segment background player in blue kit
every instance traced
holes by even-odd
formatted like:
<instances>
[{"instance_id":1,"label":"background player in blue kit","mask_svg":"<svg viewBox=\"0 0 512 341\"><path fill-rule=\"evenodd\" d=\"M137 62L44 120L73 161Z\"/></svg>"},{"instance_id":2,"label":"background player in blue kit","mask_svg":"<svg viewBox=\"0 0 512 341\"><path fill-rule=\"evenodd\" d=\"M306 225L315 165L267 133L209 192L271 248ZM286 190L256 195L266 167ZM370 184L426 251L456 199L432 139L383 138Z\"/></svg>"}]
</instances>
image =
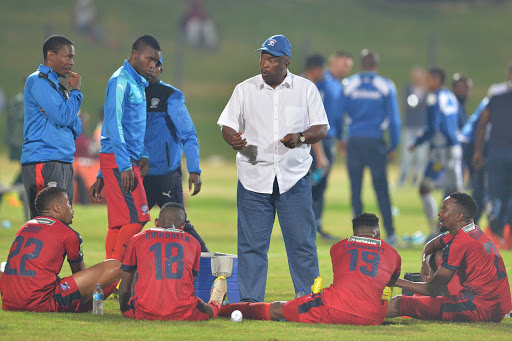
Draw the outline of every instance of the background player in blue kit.
<instances>
[{"instance_id":1,"label":"background player in blue kit","mask_svg":"<svg viewBox=\"0 0 512 341\"><path fill-rule=\"evenodd\" d=\"M348 128L348 141L341 144L343 150L346 142L347 165L351 186L351 199L353 215L357 216L361 214L363 210L361 195L363 172L365 166L370 167L374 187L387 234L387 242L392 245L397 241L393 224L387 178L387 172L388 152L393 157L400 138L400 117L396 92L393 82L377 74L379 62L379 56L368 50L363 50L361 56L361 72L348 78L344 85L344 89L341 98L342 112L347 112L351 122ZM391 144L389 148L384 140L384 131L389 128ZM343 122L341 122L338 132L341 139Z\"/></svg>"},{"instance_id":2,"label":"background player in blue kit","mask_svg":"<svg viewBox=\"0 0 512 341\"><path fill-rule=\"evenodd\" d=\"M182 182L181 160L184 151L186 157L189 176L189 191L194 187L193 196L199 193L202 184L201 179L199 148L196 131L185 104L185 95L178 89L158 79L163 71L163 56L156 64L154 73L147 76L149 85L146 89L147 111L146 132L144 142L149 158L149 171L145 169L141 171L149 209L156 204L160 207L169 202L175 202L184 205ZM200 242L202 252L208 252L206 245L188 219L184 229Z\"/></svg>"},{"instance_id":3,"label":"background player in blue kit","mask_svg":"<svg viewBox=\"0 0 512 341\"><path fill-rule=\"evenodd\" d=\"M439 232L439 225L437 221L437 205L431 191L437 187L444 189L445 193L461 191L463 187L462 170L462 150L458 138L459 128L459 105L457 99L453 93L444 87L445 73L441 68L433 67L428 70L427 77L427 86L429 93L426 100L427 110L426 125L419 132L414 144L408 148L412 152L418 146L425 142L430 142L430 148L429 161L426 168L424 178L420 186L420 193L424 208L425 214L430 225L431 237L435 237Z\"/></svg>"}]
</instances>

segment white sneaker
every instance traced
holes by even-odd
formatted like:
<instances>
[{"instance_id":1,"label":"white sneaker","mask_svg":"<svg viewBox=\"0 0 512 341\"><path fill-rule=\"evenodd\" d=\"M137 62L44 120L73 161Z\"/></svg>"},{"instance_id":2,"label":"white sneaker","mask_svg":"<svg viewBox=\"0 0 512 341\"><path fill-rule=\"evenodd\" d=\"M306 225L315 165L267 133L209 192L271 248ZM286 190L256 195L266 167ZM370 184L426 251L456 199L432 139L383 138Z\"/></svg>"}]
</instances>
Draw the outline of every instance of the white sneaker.
<instances>
[{"instance_id":1,"label":"white sneaker","mask_svg":"<svg viewBox=\"0 0 512 341\"><path fill-rule=\"evenodd\" d=\"M215 302L216 302L221 306L223 302L227 292L227 286L226 277L224 276L219 276L214 282L212 286L211 292L210 299L208 303Z\"/></svg>"}]
</instances>

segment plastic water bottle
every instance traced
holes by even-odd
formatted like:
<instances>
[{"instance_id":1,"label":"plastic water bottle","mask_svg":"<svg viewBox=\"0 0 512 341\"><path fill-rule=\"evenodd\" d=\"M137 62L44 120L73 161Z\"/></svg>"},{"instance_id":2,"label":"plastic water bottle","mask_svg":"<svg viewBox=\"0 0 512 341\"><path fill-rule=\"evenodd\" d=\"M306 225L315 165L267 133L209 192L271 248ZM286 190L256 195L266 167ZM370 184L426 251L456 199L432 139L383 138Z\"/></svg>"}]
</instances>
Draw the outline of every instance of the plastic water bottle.
<instances>
[{"instance_id":1,"label":"plastic water bottle","mask_svg":"<svg viewBox=\"0 0 512 341\"><path fill-rule=\"evenodd\" d=\"M323 168L318 168L316 169L315 169L311 176L311 179L312 185L315 185L322 181L322 180L324 176L325 172Z\"/></svg>"},{"instance_id":2,"label":"plastic water bottle","mask_svg":"<svg viewBox=\"0 0 512 341\"><path fill-rule=\"evenodd\" d=\"M95 289L93 292L93 309L92 313L96 315L103 315L103 310L104 294L100 284L97 284Z\"/></svg>"},{"instance_id":3,"label":"plastic water bottle","mask_svg":"<svg viewBox=\"0 0 512 341\"><path fill-rule=\"evenodd\" d=\"M299 298L305 296L306 294L303 288L300 288L298 292L296 293L295 298Z\"/></svg>"}]
</instances>

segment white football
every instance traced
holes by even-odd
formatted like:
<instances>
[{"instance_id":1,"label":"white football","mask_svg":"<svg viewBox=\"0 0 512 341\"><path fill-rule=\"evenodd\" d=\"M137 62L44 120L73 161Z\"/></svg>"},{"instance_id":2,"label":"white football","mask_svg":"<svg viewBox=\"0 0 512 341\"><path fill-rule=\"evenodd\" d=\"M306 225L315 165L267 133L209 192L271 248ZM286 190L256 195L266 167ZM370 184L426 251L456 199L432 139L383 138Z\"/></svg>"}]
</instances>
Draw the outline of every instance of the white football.
<instances>
[{"instance_id":1,"label":"white football","mask_svg":"<svg viewBox=\"0 0 512 341\"><path fill-rule=\"evenodd\" d=\"M241 322L243 318L241 311L237 310L236 310L232 312L231 316L231 320L234 322Z\"/></svg>"}]
</instances>

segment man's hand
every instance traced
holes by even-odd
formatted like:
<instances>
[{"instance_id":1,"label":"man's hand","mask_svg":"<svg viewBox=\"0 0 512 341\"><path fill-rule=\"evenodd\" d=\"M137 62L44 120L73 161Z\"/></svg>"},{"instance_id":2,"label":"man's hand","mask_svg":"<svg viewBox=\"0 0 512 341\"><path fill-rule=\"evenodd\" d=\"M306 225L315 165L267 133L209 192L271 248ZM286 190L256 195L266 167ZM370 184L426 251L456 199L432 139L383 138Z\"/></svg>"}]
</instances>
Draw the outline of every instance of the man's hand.
<instances>
[{"instance_id":1,"label":"man's hand","mask_svg":"<svg viewBox=\"0 0 512 341\"><path fill-rule=\"evenodd\" d=\"M242 138L242 133L241 131L231 137L231 139L229 143L235 151L236 150L241 150L246 144L247 146L247 142L245 138Z\"/></svg>"},{"instance_id":2,"label":"man's hand","mask_svg":"<svg viewBox=\"0 0 512 341\"><path fill-rule=\"evenodd\" d=\"M150 169L149 162L148 158L142 157L139 162L140 170L140 175L141 177L145 177Z\"/></svg>"},{"instance_id":3,"label":"man's hand","mask_svg":"<svg viewBox=\"0 0 512 341\"><path fill-rule=\"evenodd\" d=\"M90 195L92 199L96 201L100 201L102 198L101 194L104 184L103 178L99 177L98 177L93 185L91 186L90 191Z\"/></svg>"},{"instance_id":4,"label":"man's hand","mask_svg":"<svg viewBox=\"0 0 512 341\"><path fill-rule=\"evenodd\" d=\"M122 172L121 173L121 187L123 191L127 193L131 193L133 191L134 187L134 173L132 169L131 168Z\"/></svg>"},{"instance_id":5,"label":"man's hand","mask_svg":"<svg viewBox=\"0 0 512 341\"><path fill-rule=\"evenodd\" d=\"M410 145L408 148L408 151L412 153L413 152L415 151L416 147L414 145Z\"/></svg>"},{"instance_id":6,"label":"man's hand","mask_svg":"<svg viewBox=\"0 0 512 341\"><path fill-rule=\"evenodd\" d=\"M347 154L346 145L346 141L344 140L339 140L338 143L338 151L341 157L346 158Z\"/></svg>"},{"instance_id":7,"label":"man's hand","mask_svg":"<svg viewBox=\"0 0 512 341\"><path fill-rule=\"evenodd\" d=\"M194 186L194 190L192 194L191 195L193 196L199 193L200 192L202 183L200 175L197 173L190 173L189 178L189 193L192 189L192 186Z\"/></svg>"},{"instance_id":8,"label":"man's hand","mask_svg":"<svg viewBox=\"0 0 512 341\"><path fill-rule=\"evenodd\" d=\"M423 261L425 262L422 262L422 265L420 273L420 279L425 282L429 282L432 280L434 273L433 273L431 268L427 261Z\"/></svg>"},{"instance_id":9,"label":"man's hand","mask_svg":"<svg viewBox=\"0 0 512 341\"><path fill-rule=\"evenodd\" d=\"M74 90L80 90L81 86L81 77L78 73L72 72L69 73L68 85Z\"/></svg>"},{"instance_id":10,"label":"man's hand","mask_svg":"<svg viewBox=\"0 0 512 341\"><path fill-rule=\"evenodd\" d=\"M298 133L290 133L292 134L287 134L284 138L280 140L287 148L293 149L301 145L302 144L299 140L299 136L300 137Z\"/></svg>"},{"instance_id":11,"label":"man's hand","mask_svg":"<svg viewBox=\"0 0 512 341\"><path fill-rule=\"evenodd\" d=\"M482 153L478 151L475 151L472 158L472 164L476 171L480 170L483 167L484 163L484 158Z\"/></svg>"}]
</instances>

